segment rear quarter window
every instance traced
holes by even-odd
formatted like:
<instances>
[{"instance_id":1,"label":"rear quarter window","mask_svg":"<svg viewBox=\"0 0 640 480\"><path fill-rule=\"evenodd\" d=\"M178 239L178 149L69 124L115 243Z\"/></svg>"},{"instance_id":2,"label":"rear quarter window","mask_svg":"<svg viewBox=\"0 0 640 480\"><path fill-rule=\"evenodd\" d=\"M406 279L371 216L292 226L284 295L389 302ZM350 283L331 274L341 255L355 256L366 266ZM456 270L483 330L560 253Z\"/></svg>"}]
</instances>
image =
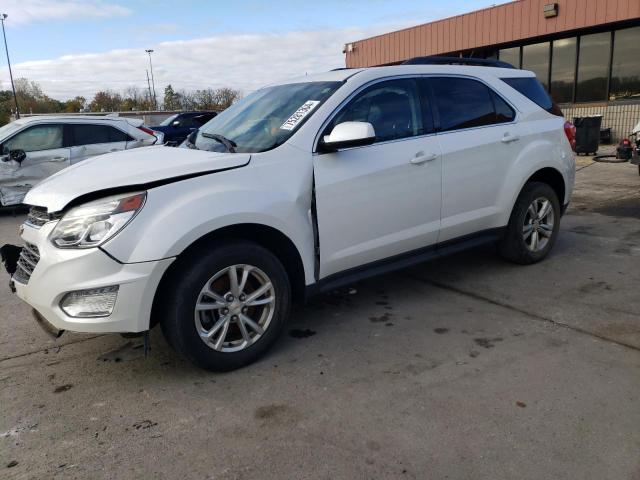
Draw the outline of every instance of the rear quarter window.
<instances>
[{"instance_id":1,"label":"rear quarter window","mask_svg":"<svg viewBox=\"0 0 640 480\"><path fill-rule=\"evenodd\" d=\"M551 113L554 113L554 104L544 88L537 78L533 77L522 77L518 78L502 78L501 80L508 84L510 86L545 110Z\"/></svg>"}]
</instances>

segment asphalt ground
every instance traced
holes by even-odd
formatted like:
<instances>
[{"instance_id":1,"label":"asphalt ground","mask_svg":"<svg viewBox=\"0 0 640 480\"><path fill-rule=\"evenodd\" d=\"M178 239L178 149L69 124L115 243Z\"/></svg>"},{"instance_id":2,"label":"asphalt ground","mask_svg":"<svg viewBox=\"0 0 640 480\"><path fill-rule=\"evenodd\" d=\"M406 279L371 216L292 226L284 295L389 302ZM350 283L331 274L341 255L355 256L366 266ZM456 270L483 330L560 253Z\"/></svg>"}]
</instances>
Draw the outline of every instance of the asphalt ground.
<instances>
[{"instance_id":1,"label":"asphalt ground","mask_svg":"<svg viewBox=\"0 0 640 480\"><path fill-rule=\"evenodd\" d=\"M296 310L287 332L266 357L250 367L227 374L205 373L178 357L168 346L157 329L151 333L151 354L145 358L140 339L125 339L117 335L66 334L54 342L33 321L29 309L0 282L0 478L354 479L358 478L445 479L640 479L640 179L636 165L602 164L580 156L574 199L562 221L561 236L548 260L526 268L503 262L491 245L364 282L320 298ZM17 230L25 215L0 214L0 244L18 241Z\"/></svg>"}]
</instances>

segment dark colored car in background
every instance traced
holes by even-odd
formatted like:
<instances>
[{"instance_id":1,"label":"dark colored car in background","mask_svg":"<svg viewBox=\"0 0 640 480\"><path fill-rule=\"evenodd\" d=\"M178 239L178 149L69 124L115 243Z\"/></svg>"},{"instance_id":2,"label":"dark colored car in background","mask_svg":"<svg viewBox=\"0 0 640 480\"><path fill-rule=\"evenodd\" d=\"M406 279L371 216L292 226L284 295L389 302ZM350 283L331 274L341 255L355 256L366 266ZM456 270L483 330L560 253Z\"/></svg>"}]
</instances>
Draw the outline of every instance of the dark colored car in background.
<instances>
[{"instance_id":1,"label":"dark colored car in background","mask_svg":"<svg viewBox=\"0 0 640 480\"><path fill-rule=\"evenodd\" d=\"M175 146L183 142L190 133L199 128L217 115L216 111L197 111L195 112L184 112L173 115L163 121L160 125L149 127L154 131L164 133L163 143L170 145Z\"/></svg>"}]
</instances>

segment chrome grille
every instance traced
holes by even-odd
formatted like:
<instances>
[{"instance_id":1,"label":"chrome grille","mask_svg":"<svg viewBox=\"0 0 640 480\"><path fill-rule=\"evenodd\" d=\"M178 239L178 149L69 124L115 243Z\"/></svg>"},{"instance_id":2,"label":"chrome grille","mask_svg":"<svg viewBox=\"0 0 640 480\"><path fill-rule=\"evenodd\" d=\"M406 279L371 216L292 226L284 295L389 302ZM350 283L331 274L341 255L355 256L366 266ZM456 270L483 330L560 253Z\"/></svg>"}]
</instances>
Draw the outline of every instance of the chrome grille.
<instances>
[{"instance_id":1,"label":"chrome grille","mask_svg":"<svg viewBox=\"0 0 640 480\"><path fill-rule=\"evenodd\" d=\"M28 284L30 278L36 266L40 259L39 249L34 245L27 243L25 243L19 257L16 270L13 276L13 280L22 284Z\"/></svg>"},{"instance_id":2,"label":"chrome grille","mask_svg":"<svg viewBox=\"0 0 640 480\"><path fill-rule=\"evenodd\" d=\"M34 227L39 228L45 224L50 221L50 217L48 213L46 208L32 206L30 209L27 218L26 223Z\"/></svg>"}]
</instances>

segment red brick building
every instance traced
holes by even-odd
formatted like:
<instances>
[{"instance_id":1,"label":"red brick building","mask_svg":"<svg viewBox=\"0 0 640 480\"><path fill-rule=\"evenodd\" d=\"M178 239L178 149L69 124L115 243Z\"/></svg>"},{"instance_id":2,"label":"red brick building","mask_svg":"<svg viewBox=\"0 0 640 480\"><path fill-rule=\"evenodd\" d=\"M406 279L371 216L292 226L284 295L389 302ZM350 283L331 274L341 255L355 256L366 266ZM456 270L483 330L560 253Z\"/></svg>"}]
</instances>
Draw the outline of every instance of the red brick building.
<instances>
[{"instance_id":1,"label":"red brick building","mask_svg":"<svg viewBox=\"0 0 640 480\"><path fill-rule=\"evenodd\" d=\"M482 58L497 58L518 67L534 71L538 77L568 116L598 113L604 115L603 126L611 126L615 137L625 136L640 119L640 0L559 0L555 2L544 0L518 0L512 2L369 38L351 42L345 45L346 67L358 67L397 64L413 57L429 55L449 55Z\"/></svg>"}]
</instances>

